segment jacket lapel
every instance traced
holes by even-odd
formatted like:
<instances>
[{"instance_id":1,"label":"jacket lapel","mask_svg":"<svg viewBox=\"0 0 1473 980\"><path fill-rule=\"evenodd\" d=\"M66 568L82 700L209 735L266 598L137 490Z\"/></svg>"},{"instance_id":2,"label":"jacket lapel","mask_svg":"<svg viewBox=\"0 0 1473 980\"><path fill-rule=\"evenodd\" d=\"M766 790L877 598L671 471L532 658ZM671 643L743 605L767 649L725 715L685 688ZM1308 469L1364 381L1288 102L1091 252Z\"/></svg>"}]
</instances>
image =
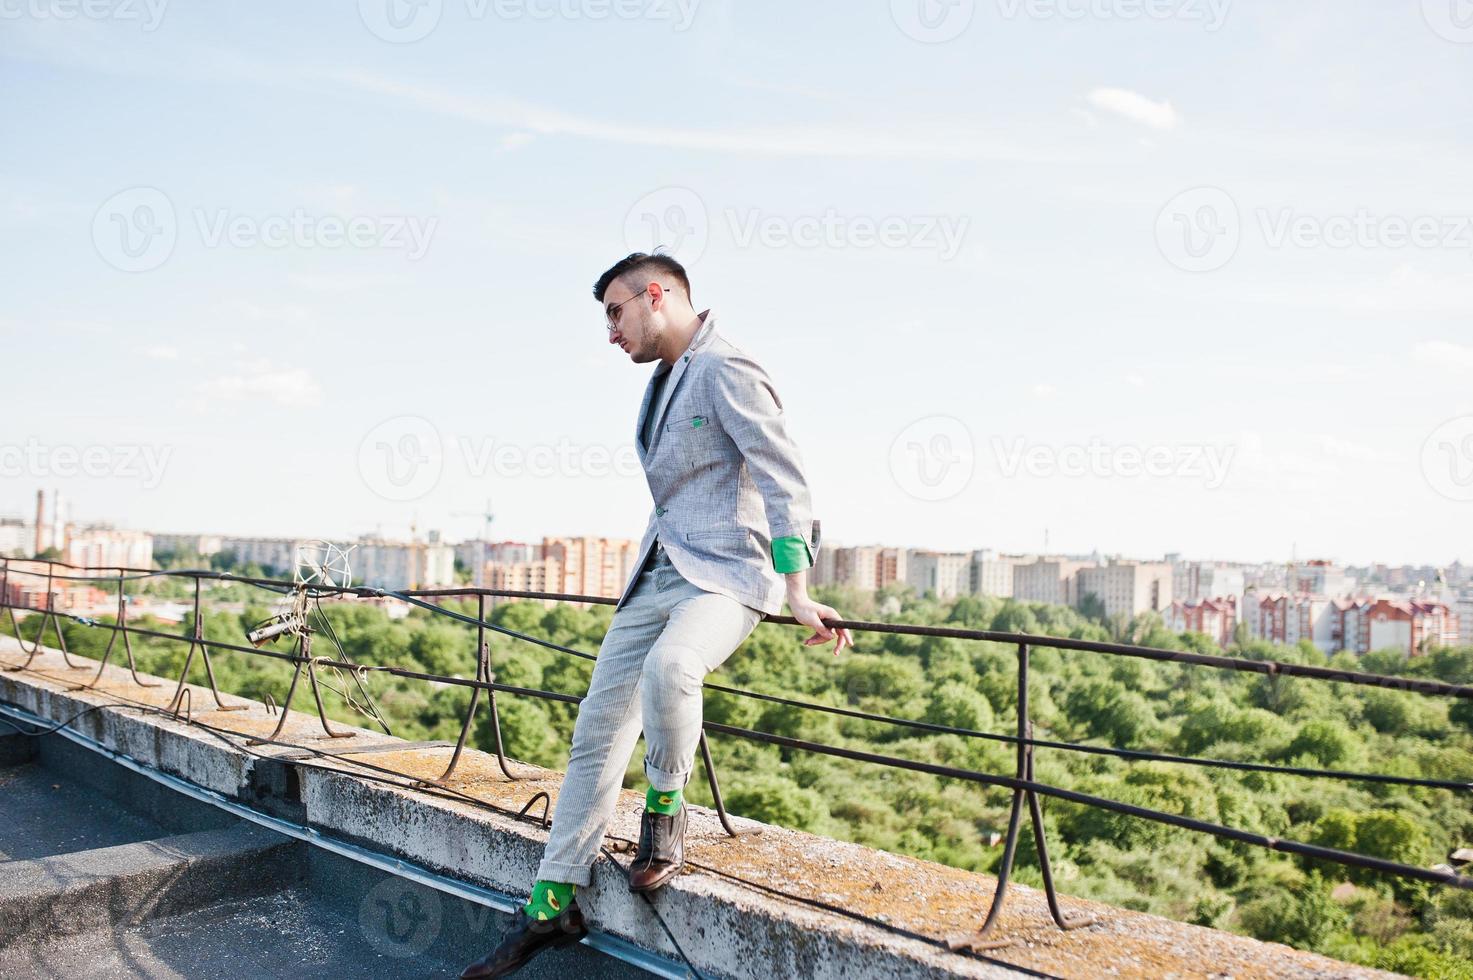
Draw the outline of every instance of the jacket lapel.
<instances>
[{"instance_id":1,"label":"jacket lapel","mask_svg":"<svg viewBox=\"0 0 1473 980\"><path fill-rule=\"evenodd\" d=\"M661 373L658 366L648 385L637 424L636 437L637 444L643 430L646 413L654 410L655 420L650 430L650 443L643 453L647 457L652 455L660 439L666 411L685 369L701 347L708 343L715 331L715 316L711 311L707 311L703 325L693 337L686 351L669 370L669 375L664 384L658 406L651 409L650 402L655 379Z\"/></svg>"}]
</instances>

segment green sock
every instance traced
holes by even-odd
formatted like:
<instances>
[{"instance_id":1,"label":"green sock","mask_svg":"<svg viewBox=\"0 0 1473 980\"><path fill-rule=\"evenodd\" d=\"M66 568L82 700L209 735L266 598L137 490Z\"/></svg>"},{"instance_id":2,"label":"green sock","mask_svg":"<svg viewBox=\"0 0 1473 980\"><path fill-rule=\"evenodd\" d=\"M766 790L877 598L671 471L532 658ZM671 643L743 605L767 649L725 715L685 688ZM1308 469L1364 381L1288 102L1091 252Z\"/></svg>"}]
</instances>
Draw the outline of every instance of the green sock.
<instances>
[{"instance_id":1,"label":"green sock","mask_svg":"<svg viewBox=\"0 0 1473 980\"><path fill-rule=\"evenodd\" d=\"M655 812L669 815L673 815L679 812L682 799L683 791L679 789L671 791L659 791L651 787L647 790L646 799L646 812Z\"/></svg>"},{"instance_id":2,"label":"green sock","mask_svg":"<svg viewBox=\"0 0 1473 980\"><path fill-rule=\"evenodd\" d=\"M576 888L575 884L537 880L534 885L529 901L522 908L523 913L536 920L543 921L554 918L567 908L575 893Z\"/></svg>"}]
</instances>

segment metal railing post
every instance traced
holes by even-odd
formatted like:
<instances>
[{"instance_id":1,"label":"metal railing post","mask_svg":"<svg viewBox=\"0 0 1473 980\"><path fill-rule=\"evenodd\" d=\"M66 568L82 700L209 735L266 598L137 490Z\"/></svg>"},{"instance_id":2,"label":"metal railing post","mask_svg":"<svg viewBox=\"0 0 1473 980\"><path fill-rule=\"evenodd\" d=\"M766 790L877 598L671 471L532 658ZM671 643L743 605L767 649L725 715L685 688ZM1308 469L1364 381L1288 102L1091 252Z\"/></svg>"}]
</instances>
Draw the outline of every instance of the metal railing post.
<instances>
[{"instance_id":1,"label":"metal railing post","mask_svg":"<svg viewBox=\"0 0 1473 980\"><path fill-rule=\"evenodd\" d=\"M127 622L127 597L125 593L125 578L123 570L119 568L118 581L118 609L116 617L118 627L110 632L109 642L100 661L96 675L90 682L68 689L74 691L93 689L100 682L119 633L122 635L130 672L134 682L140 687L159 687L158 683L145 682L139 677L133 652Z\"/></svg>"},{"instance_id":2,"label":"metal railing post","mask_svg":"<svg viewBox=\"0 0 1473 980\"><path fill-rule=\"evenodd\" d=\"M1067 930L1090 924L1093 920L1070 920L1062 914L1055 890L1048 854L1041 804L1034 790L1021 787L1014 789L1003 856L997 874L997 883L988 913L982 925L975 933L951 939L947 944L953 949L987 950L1007 945L1013 940L989 938L999 921L1016 855L1023 805L1028 807L1047 900L1053 919L1060 928ZM1015 773L1019 781L1033 782L1033 745L1028 693L1030 653L1028 644L1020 642L1017 653L1017 731Z\"/></svg>"},{"instance_id":3,"label":"metal railing post","mask_svg":"<svg viewBox=\"0 0 1473 980\"><path fill-rule=\"evenodd\" d=\"M203 636L203 625L201 605L201 580L197 574L194 578L193 625L190 645L174 696L167 709L177 713L185 688L187 675L192 662L196 645L200 650L211 692L217 705L217 710L225 711L246 710L250 705L226 705L221 699L214 675L208 648Z\"/></svg>"},{"instance_id":4,"label":"metal railing post","mask_svg":"<svg viewBox=\"0 0 1473 980\"><path fill-rule=\"evenodd\" d=\"M459 761L472 726L482 687L472 687L471 702L452 756L445 771L437 779L420 781L427 785L444 786L448 784ZM490 667L490 652L485 629L485 595L478 595L477 657L476 681L488 684L494 683L494 679ZM487 687L497 760L501 770L508 780L514 781L518 778L510 772L505 757L495 690Z\"/></svg>"}]
</instances>

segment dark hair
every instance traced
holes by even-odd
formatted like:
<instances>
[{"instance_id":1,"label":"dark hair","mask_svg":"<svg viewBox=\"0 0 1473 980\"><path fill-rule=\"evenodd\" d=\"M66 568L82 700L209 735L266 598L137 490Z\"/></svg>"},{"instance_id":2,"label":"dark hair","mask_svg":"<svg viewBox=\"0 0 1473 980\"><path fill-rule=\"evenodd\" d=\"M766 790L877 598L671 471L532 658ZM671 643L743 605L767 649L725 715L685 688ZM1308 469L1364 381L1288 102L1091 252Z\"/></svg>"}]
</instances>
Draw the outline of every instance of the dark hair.
<instances>
[{"instance_id":1,"label":"dark hair","mask_svg":"<svg viewBox=\"0 0 1473 980\"><path fill-rule=\"evenodd\" d=\"M598 278L593 288L594 296L599 302L603 302L604 296L610 284L616 280L623 280L628 284L628 280L649 270L657 270L674 277L689 298L690 294L689 281L684 267L674 258L666 254L635 252L618 261Z\"/></svg>"}]
</instances>

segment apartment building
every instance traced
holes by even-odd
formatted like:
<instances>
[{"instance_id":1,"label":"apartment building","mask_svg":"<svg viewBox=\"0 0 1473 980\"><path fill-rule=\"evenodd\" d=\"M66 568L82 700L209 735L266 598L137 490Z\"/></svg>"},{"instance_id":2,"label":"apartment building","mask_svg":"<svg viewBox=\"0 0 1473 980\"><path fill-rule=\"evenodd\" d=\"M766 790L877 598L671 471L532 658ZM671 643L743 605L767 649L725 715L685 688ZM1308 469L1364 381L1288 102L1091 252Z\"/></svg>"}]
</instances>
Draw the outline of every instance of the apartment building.
<instances>
[{"instance_id":1,"label":"apartment building","mask_svg":"<svg viewBox=\"0 0 1473 980\"><path fill-rule=\"evenodd\" d=\"M154 551L158 553L191 554L206 557L219 553L223 550L224 540L221 535L198 534L156 533L152 535Z\"/></svg>"},{"instance_id":2,"label":"apartment building","mask_svg":"<svg viewBox=\"0 0 1473 980\"><path fill-rule=\"evenodd\" d=\"M560 580L548 590L573 594L618 598L633 573L637 557L638 542L628 539L593 537L545 537L539 547L542 560L555 559L560 570Z\"/></svg>"},{"instance_id":3,"label":"apartment building","mask_svg":"<svg viewBox=\"0 0 1473 980\"><path fill-rule=\"evenodd\" d=\"M1112 558L1106 565L1082 567L1076 572L1076 606L1086 595L1093 594L1101 600L1106 616L1122 615L1129 618L1148 611L1163 611L1172 604L1172 567L1164 562L1145 562Z\"/></svg>"},{"instance_id":4,"label":"apartment building","mask_svg":"<svg viewBox=\"0 0 1473 980\"><path fill-rule=\"evenodd\" d=\"M971 592L972 563L970 554L963 552L942 552L923 550L911 550L907 556L907 581L920 596L930 592L938 599L948 599Z\"/></svg>"},{"instance_id":5,"label":"apartment building","mask_svg":"<svg viewBox=\"0 0 1473 980\"><path fill-rule=\"evenodd\" d=\"M348 556L354 584L380 588L440 588L455 586L454 548L434 540L419 542L391 541L366 535L358 541Z\"/></svg>"},{"instance_id":6,"label":"apartment building","mask_svg":"<svg viewBox=\"0 0 1473 980\"><path fill-rule=\"evenodd\" d=\"M1051 557L1039 557L1034 562L1015 565L1013 571L1013 597L1019 601L1069 605L1077 605L1079 599L1077 573L1082 569L1096 567L1091 561Z\"/></svg>"},{"instance_id":7,"label":"apartment building","mask_svg":"<svg viewBox=\"0 0 1473 980\"><path fill-rule=\"evenodd\" d=\"M1174 632L1191 632L1204 634L1210 637L1220 646L1226 647L1232 641L1237 622L1237 596L1229 596L1222 598L1196 599L1185 600L1174 599L1162 614L1166 628Z\"/></svg>"},{"instance_id":8,"label":"apartment building","mask_svg":"<svg viewBox=\"0 0 1473 980\"><path fill-rule=\"evenodd\" d=\"M1455 646L1460 640L1459 619L1446 603L1414 599L1370 598L1332 598L1321 595L1258 594L1253 591L1243 597L1241 617L1250 635L1283 644L1294 644L1306 638L1326 654L1344 650L1359 654L1382 649L1398 649L1414 656L1432 645Z\"/></svg>"},{"instance_id":9,"label":"apartment building","mask_svg":"<svg viewBox=\"0 0 1473 980\"><path fill-rule=\"evenodd\" d=\"M1247 584L1244 571L1241 567L1219 562L1193 562L1172 561L1172 599L1187 602L1200 602L1208 599L1243 595Z\"/></svg>"},{"instance_id":10,"label":"apartment building","mask_svg":"<svg viewBox=\"0 0 1473 980\"><path fill-rule=\"evenodd\" d=\"M969 590L972 594L1005 597L1014 597L1014 566L1033 561L1035 556L999 555L991 549L980 549L972 552L970 568Z\"/></svg>"},{"instance_id":11,"label":"apartment building","mask_svg":"<svg viewBox=\"0 0 1473 980\"><path fill-rule=\"evenodd\" d=\"M863 590L876 590L896 582L909 582L908 566L909 550L897 547L869 546L842 547L825 544L815 556L817 571L814 578L815 584L840 584Z\"/></svg>"},{"instance_id":12,"label":"apartment building","mask_svg":"<svg viewBox=\"0 0 1473 980\"><path fill-rule=\"evenodd\" d=\"M104 525L80 528L68 527L65 546L62 550L62 560L68 564L86 568L112 568L151 569L153 564L154 539L145 532L119 530Z\"/></svg>"}]
</instances>

